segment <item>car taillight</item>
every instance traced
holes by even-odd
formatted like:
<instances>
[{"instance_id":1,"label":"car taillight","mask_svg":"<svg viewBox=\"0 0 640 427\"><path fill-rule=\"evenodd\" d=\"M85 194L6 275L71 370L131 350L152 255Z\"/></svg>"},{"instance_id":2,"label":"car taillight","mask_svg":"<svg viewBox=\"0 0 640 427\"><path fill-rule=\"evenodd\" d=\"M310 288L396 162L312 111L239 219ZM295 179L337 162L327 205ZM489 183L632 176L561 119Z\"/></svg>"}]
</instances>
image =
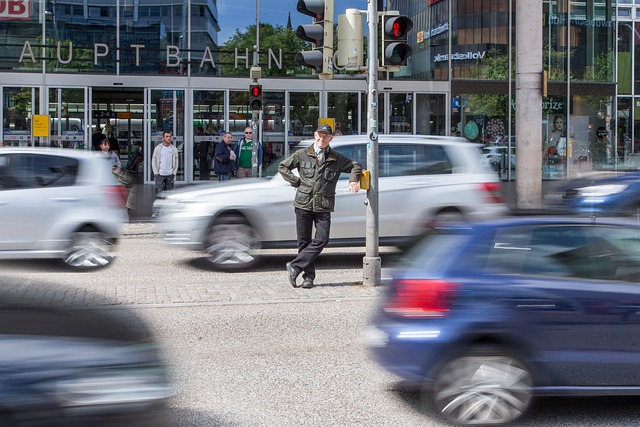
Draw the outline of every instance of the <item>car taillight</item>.
<instances>
[{"instance_id":1,"label":"car taillight","mask_svg":"<svg viewBox=\"0 0 640 427\"><path fill-rule=\"evenodd\" d=\"M110 206L117 208L122 208L126 206L127 196L127 190L124 186L120 185L114 185L112 186L105 186L104 188L107 195L108 202Z\"/></svg>"},{"instance_id":2,"label":"car taillight","mask_svg":"<svg viewBox=\"0 0 640 427\"><path fill-rule=\"evenodd\" d=\"M503 203L503 199L501 193L501 187L500 183L496 182L487 182L482 184L480 189L483 195L483 198L489 203Z\"/></svg>"},{"instance_id":3,"label":"car taillight","mask_svg":"<svg viewBox=\"0 0 640 427\"><path fill-rule=\"evenodd\" d=\"M442 317L448 314L452 305L458 285L442 280L419 280L400 280L394 283L394 293L384 305L384 312L401 317L418 318L425 318Z\"/></svg>"}]
</instances>

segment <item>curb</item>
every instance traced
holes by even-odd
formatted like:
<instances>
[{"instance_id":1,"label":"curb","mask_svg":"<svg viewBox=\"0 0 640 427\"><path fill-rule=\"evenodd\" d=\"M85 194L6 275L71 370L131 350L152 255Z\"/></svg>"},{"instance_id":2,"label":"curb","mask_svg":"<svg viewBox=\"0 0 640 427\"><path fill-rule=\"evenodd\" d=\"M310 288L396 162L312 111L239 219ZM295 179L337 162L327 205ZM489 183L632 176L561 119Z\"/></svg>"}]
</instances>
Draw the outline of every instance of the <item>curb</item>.
<instances>
[{"instance_id":1,"label":"curb","mask_svg":"<svg viewBox=\"0 0 640 427\"><path fill-rule=\"evenodd\" d=\"M122 232L122 236L135 236L146 235L144 236L153 235L159 235L159 230L154 223L146 222L141 222L139 223L129 223L124 225Z\"/></svg>"}]
</instances>

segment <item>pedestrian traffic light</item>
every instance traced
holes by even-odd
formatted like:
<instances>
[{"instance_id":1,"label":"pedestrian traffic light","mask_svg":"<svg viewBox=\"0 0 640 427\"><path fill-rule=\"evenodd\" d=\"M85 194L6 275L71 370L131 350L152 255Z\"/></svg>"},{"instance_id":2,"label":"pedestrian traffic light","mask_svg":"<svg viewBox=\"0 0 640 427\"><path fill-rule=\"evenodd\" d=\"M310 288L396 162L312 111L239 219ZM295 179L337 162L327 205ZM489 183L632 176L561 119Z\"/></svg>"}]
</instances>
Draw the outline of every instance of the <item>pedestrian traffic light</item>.
<instances>
[{"instance_id":1,"label":"pedestrian traffic light","mask_svg":"<svg viewBox=\"0 0 640 427\"><path fill-rule=\"evenodd\" d=\"M298 26L296 33L298 37L313 44L314 51L302 51L297 53L295 59L297 64L311 68L318 74L321 79L328 79L332 78L333 72L333 22L334 0L298 0L297 7L297 11L314 19L312 24Z\"/></svg>"},{"instance_id":2,"label":"pedestrian traffic light","mask_svg":"<svg viewBox=\"0 0 640 427\"><path fill-rule=\"evenodd\" d=\"M250 94L249 101L250 109L254 111L258 111L262 109L263 97L262 90L262 86L256 84L254 85L250 85Z\"/></svg>"},{"instance_id":3,"label":"pedestrian traffic light","mask_svg":"<svg viewBox=\"0 0 640 427\"><path fill-rule=\"evenodd\" d=\"M389 11L382 14L382 47L381 51L382 61L382 67L398 67L407 65L408 57L412 55L412 50L408 43L408 32L413 28L413 22L408 16L399 15L399 11Z\"/></svg>"}]
</instances>

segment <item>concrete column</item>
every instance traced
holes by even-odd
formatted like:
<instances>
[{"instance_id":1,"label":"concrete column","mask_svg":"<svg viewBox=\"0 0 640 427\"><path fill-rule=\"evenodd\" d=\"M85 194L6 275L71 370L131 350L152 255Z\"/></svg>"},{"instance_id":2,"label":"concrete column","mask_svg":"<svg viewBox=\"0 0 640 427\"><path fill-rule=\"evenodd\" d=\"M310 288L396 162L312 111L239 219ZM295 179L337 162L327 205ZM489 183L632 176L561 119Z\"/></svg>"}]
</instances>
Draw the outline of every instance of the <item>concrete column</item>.
<instances>
[{"instance_id":1,"label":"concrete column","mask_svg":"<svg viewBox=\"0 0 640 427\"><path fill-rule=\"evenodd\" d=\"M543 26L542 5L541 0L519 0L514 2L516 6L516 150L516 208L525 209L533 209L540 208L542 203L542 86L542 30Z\"/></svg>"}]
</instances>

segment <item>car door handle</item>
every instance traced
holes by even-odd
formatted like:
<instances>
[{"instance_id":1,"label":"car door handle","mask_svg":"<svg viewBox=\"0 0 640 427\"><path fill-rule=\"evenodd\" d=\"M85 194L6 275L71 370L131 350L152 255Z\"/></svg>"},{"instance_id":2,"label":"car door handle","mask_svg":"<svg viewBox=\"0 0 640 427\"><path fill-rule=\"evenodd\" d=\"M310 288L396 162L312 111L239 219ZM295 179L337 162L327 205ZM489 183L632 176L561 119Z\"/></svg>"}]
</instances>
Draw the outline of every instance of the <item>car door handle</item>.
<instances>
[{"instance_id":1,"label":"car door handle","mask_svg":"<svg viewBox=\"0 0 640 427\"><path fill-rule=\"evenodd\" d=\"M534 298L530 299L514 299L510 301L516 308L525 310L542 311L574 311L573 307L568 304L564 302L551 299L537 299Z\"/></svg>"}]
</instances>

